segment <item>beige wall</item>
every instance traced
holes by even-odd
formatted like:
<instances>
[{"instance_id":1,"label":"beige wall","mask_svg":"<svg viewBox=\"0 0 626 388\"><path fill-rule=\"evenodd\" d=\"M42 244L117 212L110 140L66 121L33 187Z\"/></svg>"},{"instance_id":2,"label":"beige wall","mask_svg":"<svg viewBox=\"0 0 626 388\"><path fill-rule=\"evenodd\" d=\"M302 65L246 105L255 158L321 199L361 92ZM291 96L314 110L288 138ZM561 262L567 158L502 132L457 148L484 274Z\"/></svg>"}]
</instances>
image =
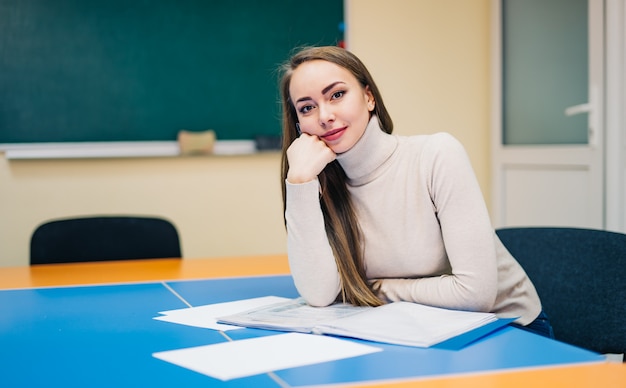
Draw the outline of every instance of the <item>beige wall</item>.
<instances>
[{"instance_id":1,"label":"beige wall","mask_svg":"<svg viewBox=\"0 0 626 388\"><path fill-rule=\"evenodd\" d=\"M282 222L279 177L279 154L273 153L244 156L76 160L8 161L0 152L0 266L27 265L30 235L35 227L46 219L87 214L120 214L124 213L160 215L170 219L177 225L182 239L183 255L187 258L284 253L286 249L285 231ZM349 46L368 66L379 84L395 122L398 134L428 133L438 131L450 131L465 144L484 192L489 193L488 73L489 53L489 0L346 0L346 17Z\"/></svg>"},{"instance_id":2,"label":"beige wall","mask_svg":"<svg viewBox=\"0 0 626 388\"><path fill-rule=\"evenodd\" d=\"M406 135L443 131L452 133L464 144L468 152L485 196L490 194L490 134L489 130L490 108L490 33L490 0L346 0L348 33L348 48L361 58L371 72L383 94L385 102L394 120L395 133Z\"/></svg>"},{"instance_id":3,"label":"beige wall","mask_svg":"<svg viewBox=\"0 0 626 388\"><path fill-rule=\"evenodd\" d=\"M278 153L241 156L73 160L23 161L10 161L0 158L0 215L0 266L28 264L28 247L30 235L35 227L45 219L88 214L133 214L160 215L173 221L179 230L184 258L284 253L286 243L282 217L279 170L280 157Z\"/></svg>"}]
</instances>

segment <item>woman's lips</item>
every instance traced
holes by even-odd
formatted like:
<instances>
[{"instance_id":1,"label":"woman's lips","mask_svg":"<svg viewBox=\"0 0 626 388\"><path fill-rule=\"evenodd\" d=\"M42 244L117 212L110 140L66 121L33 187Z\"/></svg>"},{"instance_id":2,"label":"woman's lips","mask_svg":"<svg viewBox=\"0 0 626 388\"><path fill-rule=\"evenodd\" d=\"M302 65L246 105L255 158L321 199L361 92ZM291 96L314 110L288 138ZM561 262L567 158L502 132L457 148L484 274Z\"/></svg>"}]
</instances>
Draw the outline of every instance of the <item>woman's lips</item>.
<instances>
[{"instance_id":1,"label":"woman's lips","mask_svg":"<svg viewBox=\"0 0 626 388\"><path fill-rule=\"evenodd\" d=\"M347 127L341 127L343 128L334 129L329 131L321 137L324 139L329 141L333 141L336 140L342 136Z\"/></svg>"}]
</instances>

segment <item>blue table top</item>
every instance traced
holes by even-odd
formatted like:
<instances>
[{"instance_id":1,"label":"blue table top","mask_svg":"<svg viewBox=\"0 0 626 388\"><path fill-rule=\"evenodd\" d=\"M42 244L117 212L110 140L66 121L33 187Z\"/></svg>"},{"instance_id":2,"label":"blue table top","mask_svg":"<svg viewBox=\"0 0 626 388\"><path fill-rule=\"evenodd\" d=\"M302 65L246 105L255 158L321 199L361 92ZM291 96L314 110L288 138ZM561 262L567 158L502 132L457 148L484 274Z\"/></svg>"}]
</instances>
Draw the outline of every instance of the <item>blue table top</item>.
<instances>
[{"instance_id":1,"label":"blue table top","mask_svg":"<svg viewBox=\"0 0 626 388\"><path fill-rule=\"evenodd\" d=\"M278 334L272 331L246 329L222 332L152 320L161 311L270 295L294 298L298 296L290 276L269 276L154 283L26 289L0 291L0 377L2 386L14 387L62 386L66 387L181 386L259 387L298 386L446 375L475 372L601 361L603 357L594 353L510 327L503 328L459 350L429 349L377 344L384 351L359 357L295 368L224 382L154 358L152 353L223 342L231 340Z\"/></svg>"}]
</instances>

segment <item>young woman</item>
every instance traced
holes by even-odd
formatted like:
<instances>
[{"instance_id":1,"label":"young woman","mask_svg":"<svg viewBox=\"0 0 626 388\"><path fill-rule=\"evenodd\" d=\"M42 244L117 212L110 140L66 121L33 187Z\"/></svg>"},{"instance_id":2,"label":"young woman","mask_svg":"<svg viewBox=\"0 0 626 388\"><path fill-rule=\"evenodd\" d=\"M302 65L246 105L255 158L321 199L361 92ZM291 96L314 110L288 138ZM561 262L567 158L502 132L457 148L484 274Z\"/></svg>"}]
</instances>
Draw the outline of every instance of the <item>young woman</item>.
<instances>
[{"instance_id":1,"label":"young woman","mask_svg":"<svg viewBox=\"0 0 626 388\"><path fill-rule=\"evenodd\" d=\"M551 328L541 309L541 303L533 285L521 267L505 248L495 234L478 184L463 146L448 133L406 137L391 135L393 124L376 84L362 62L348 51L337 47L311 47L297 52L282 68L281 87L283 115L282 188L290 268L297 288L302 297L312 306L326 306L336 301L373 306L400 300L459 310L494 312L502 317L515 317L518 325L551 337Z\"/></svg>"}]
</instances>

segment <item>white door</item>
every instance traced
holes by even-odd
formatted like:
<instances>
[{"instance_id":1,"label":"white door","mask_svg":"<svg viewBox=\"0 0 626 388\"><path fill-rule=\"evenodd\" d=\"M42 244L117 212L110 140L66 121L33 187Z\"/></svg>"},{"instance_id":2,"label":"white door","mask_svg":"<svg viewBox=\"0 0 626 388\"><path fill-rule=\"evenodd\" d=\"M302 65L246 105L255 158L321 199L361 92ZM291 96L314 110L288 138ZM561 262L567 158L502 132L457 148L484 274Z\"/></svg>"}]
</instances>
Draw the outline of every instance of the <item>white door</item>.
<instances>
[{"instance_id":1,"label":"white door","mask_svg":"<svg viewBox=\"0 0 626 388\"><path fill-rule=\"evenodd\" d=\"M493 105L493 219L495 227L512 226L565 226L604 229L603 104L604 87L603 60L604 0L493 0L494 21L493 68L494 72Z\"/></svg>"}]
</instances>

